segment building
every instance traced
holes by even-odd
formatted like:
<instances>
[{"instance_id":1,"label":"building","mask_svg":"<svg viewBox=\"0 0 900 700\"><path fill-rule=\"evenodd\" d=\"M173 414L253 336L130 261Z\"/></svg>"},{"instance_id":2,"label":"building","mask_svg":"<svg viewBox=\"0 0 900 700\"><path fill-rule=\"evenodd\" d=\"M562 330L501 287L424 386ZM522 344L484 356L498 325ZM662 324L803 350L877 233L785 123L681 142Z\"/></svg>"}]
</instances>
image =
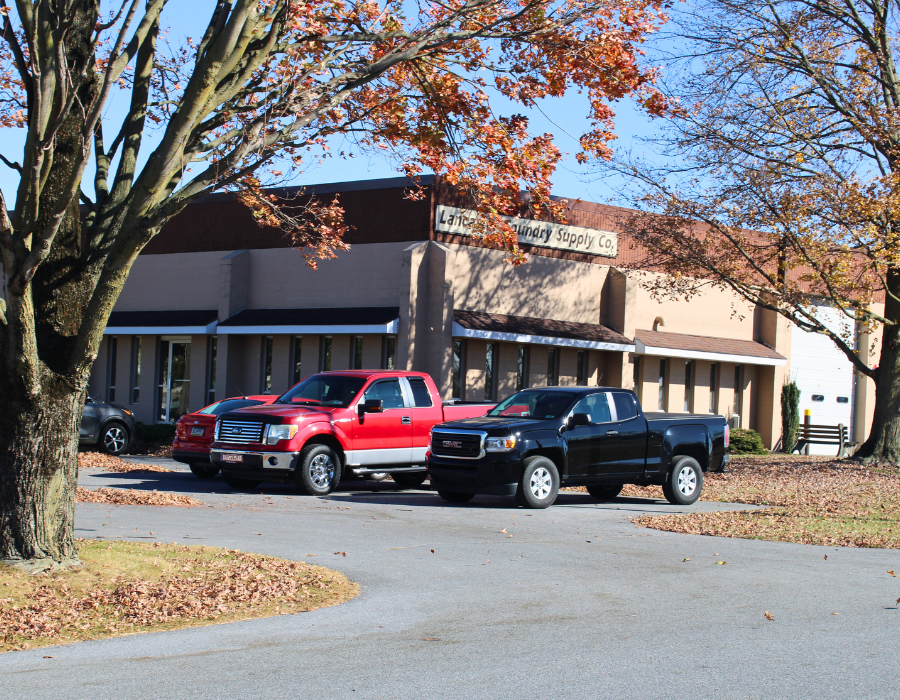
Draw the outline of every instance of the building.
<instances>
[{"instance_id":1,"label":"building","mask_svg":"<svg viewBox=\"0 0 900 700\"><path fill-rule=\"evenodd\" d=\"M469 217L454 191L435 178L424 178L424 198L414 201L407 199L405 178L314 186L306 191L322 195L338 194L352 229L346 238L352 249L312 270L277 230L259 228L246 208L229 195L213 195L193 204L167 225L138 258L109 321L91 380L91 393L128 406L142 422L169 421L227 395L282 391L310 374L326 369L394 367L428 371L447 399L498 399L522 387L549 384L601 384L634 388L647 410L724 414L736 426L757 429L768 447L780 438L780 387L788 376L796 376L816 422L845 423L860 441L870 423L874 390L869 380L857 381L849 362L824 338L800 332L776 313L749 305L727 292L713 289L690 301L655 301L637 280L619 270L636 253L618 244L617 221L623 210L587 202L570 202L567 226L513 219L530 262L517 268L503 263L504 252L486 247L468 233Z\"/></svg>"}]
</instances>

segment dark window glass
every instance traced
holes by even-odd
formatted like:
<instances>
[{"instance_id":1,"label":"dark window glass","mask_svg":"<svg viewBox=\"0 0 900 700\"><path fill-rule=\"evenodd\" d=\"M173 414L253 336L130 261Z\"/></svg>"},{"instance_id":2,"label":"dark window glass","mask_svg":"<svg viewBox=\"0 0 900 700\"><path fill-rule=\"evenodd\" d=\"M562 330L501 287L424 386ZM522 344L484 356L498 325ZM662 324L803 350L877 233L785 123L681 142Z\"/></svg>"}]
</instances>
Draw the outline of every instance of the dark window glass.
<instances>
[{"instance_id":1,"label":"dark window glass","mask_svg":"<svg viewBox=\"0 0 900 700\"><path fill-rule=\"evenodd\" d=\"M332 338L331 336L324 336L321 338L320 357L320 363L321 371L330 371L332 366L331 360Z\"/></svg>"},{"instance_id":2,"label":"dark window glass","mask_svg":"<svg viewBox=\"0 0 900 700\"><path fill-rule=\"evenodd\" d=\"M385 336L383 343L383 355L382 368L392 370L396 368L396 336Z\"/></svg>"},{"instance_id":3,"label":"dark window glass","mask_svg":"<svg viewBox=\"0 0 900 700\"><path fill-rule=\"evenodd\" d=\"M160 341L159 349L160 351L159 357L160 361L159 366L159 377L158 384L159 402L158 421L165 422L167 418L169 398L168 394L169 390L169 341Z\"/></svg>"},{"instance_id":4,"label":"dark window glass","mask_svg":"<svg viewBox=\"0 0 900 700\"><path fill-rule=\"evenodd\" d=\"M249 406L259 405L263 403L262 401L249 399L226 399L213 404L199 411L197 413L217 416L226 412Z\"/></svg>"},{"instance_id":5,"label":"dark window glass","mask_svg":"<svg viewBox=\"0 0 900 700\"><path fill-rule=\"evenodd\" d=\"M640 395L642 384L642 364L640 356L634 356L633 373L633 389L636 394Z\"/></svg>"},{"instance_id":6,"label":"dark window glass","mask_svg":"<svg viewBox=\"0 0 900 700\"><path fill-rule=\"evenodd\" d=\"M108 402L114 402L116 399L116 375L117 353L117 337L114 336L109 338L108 343Z\"/></svg>"},{"instance_id":7,"label":"dark window glass","mask_svg":"<svg viewBox=\"0 0 900 700\"><path fill-rule=\"evenodd\" d=\"M367 389L365 395L364 400L381 399L383 409L404 408L404 402L398 379L389 379L376 382Z\"/></svg>"},{"instance_id":8,"label":"dark window glass","mask_svg":"<svg viewBox=\"0 0 900 700\"><path fill-rule=\"evenodd\" d=\"M741 365L735 365L734 382L734 413L737 414L737 427L740 428L742 421L741 415L742 411L743 397L743 373Z\"/></svg>"},{"instance_id":9,"label":"dark window glass","mask_svg":"<svg viewBox=\"0 0 900 700\"><path fill-rule=\"evenodd\" d=\"M312 375L294 387L277 399L277 403L289 403L315 405L319 404L334 407L347 407L355 398L365 383L365 378L348 376L334 375L330 376Z\"/></svg>"},{"instance_id":10,"label":"dark window glass","mask_svg":"<svg viewBox=\"0 0 900 700\"><path fill-rule=\"evenodd\" d=\"M139 401L140 395L141 361L141 344L142 338L139 336L132 337L131 354L131 403L136 405Z\"/></svg>"},{"instance_id":11,"label":"dark window glass","mask_svg":"<svg viewBox=\"0 0 900 700\"><path fill-rule=\"evenodd\" d=\"M621 421L633 418L637 415L637 410L634 399L630 394L618 392L613 392L613 398L617 414L617 420Z\"/></svg>"},{"instance_id":12,"label":"dark window glass","mask_svg":"<svg viewBox=\"0 0 900 700\"><path fill-rule=\"evenodd\" d=\"M684 400L684 413L690 413L693 411L693 361L686 361L685 365Z\"/></svg>"},{"instance_id":13,"label":"dark window glass","mask_svg":"<svg viewBox=\"0 0 900 700\"><path fill-rule=\"evenodd\" d=\"M425 380L419 377L409 377L408 381L412 390L415 407L430 407L433 405L430 393Z\"/></svg>"},{"instance_id":14,"label":"dark window glass","mask_svg":"<svg viewBox=\"0 0 900 700\"><path fill-rule=\"evenodd\" d=\"M497 344L489 343L486 347L484 399L490 402L494 397L494 389L496 377L496 363L498 348Z\"/></svg>"},{"instance_id":15,"label":"dark window glass","mask_svg":"<svg viewBox=\"0 0 900 700\"><path fill-rule=\"evenodd\" d=\"M658 411L666 411L666 389L667 359L660 359L660 365L658 383Z\"/></svg>"},{"instance_id":16,"label":"dark window glass","mask_svg":"<svg viewBox=\"0 0 900 700\"><path fill-rule=\"evenodd\" d=\"M517 349L517 365L516 388L517 391L521 391L526 387L527 381L527 373L528 369L527 356L527 346L519 345Z\"/></svg>"},{"instance_id":17,"label":"dark window glass","mask_svg":"<svg viewBox=\"0 0 900 700\"><path fill-rule=\"evenodd\" d=\"M576 383L580 386L587 386L587 351L578 351L577 355L576 372Z\"/></svg>"},{"instance_id":18,"label":"dark window glass","mask_svg":"<svg viewBox=\"0 0 900 700\"><path fill-rule=\"evenodd\" d=\"M493 416L518 416L536 419L550 419L559 417L572 403L575 397L569 392L535 389L531 389L514 394L499 404L486 415Z\"/></svg>"},{"instance_id":19,"label":"dark window glass","mask_svg":"<svg viewBox=\"0 0 900 700\"><path fill-rule=\"evenodd\" d=\"M586 413L590 415L592 423L600 423L609 422L612 420L606 393L595 393L587 396L581 399L573 409L571 413Z\"/></svg>"},{"instance_id":20,"label":"dark window glass","mask_svg":"<svg viewBox=\"0 0 900 700\"><path fill-rule=\"evenodd\" d=\"M456 339L453 343L452 385L452 399L463 399L464 383L464 342Z\"/></svg>"},{"instance_id":21,"label":"dark window glass","mask_svg":"<svg viewBox=\"0 0 900 700\"><path fill-rule=\"evenodd\" d=\"M293 339L292 364L292 384L295 384L302 380L302 336L295 336Z\"/></svg>"},{"instance_id":22,"label":"dark window glass","mask_svg":"<svg viewBox=\"0 0 900 700\"><path fill-rule=\"evenodd\" d=\"M212 335L209 339L207 350L207 400L209 404L215 402L216 384L217 362L217 337Z\"/></svg>"},{"instance_id":23,"label":"dark window glass","mask_svg":"<svg viewBox=\"0 0 900 700\"><path fill-rule=\"evenodd\" d=\"M559 354L557 348L551 347L548 351L547 380L548 386L555 386L559 384L558 370L559 368Z\"/></svg>"},{"instance_id":24,"label":"dark window glass","mask_svg":"<svg viewBox=\"0 0 900 700\"><path fill-rule=\"evenodd\" d=\"M709 413L715 413L717 404L718 395L718 366L716 363L712 363L710 369L710 390Z\"/></svg>"},{"instance_id":25,"label":"dark window glass","mask_svg":"<svg viewBox=\"0 0 900 700\"><path fill-rule=\"evenodd\" d=\"M274 340L273 336L265 336L263 340L263 366L262 370L263 378L262 385L263 393L270 393L272 389L272 364Z\"/></svg>"},{"instance_id":26,"label":"dark window glass","mask_svg":"<svg viewBox=\"0 0 900 700\"><path fill-rule=\"evenodd\" d=\"M351 369L363 369L363 336L356 336L353 338L352 349L352 358Z\"/></svg>"}]
</instances>

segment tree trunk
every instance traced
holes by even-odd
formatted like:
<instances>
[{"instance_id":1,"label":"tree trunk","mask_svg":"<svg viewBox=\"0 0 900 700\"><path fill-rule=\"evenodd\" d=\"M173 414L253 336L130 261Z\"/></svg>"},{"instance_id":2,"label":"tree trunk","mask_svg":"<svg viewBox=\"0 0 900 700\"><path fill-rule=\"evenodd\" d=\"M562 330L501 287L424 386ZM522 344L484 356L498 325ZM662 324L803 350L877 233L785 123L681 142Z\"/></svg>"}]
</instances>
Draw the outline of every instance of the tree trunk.
<instances>
[{"instance_id":1,"label":"tree trunk","mask_svg":"<svg viewBox=\"0 0 900 700\"><path fill-rule=\"evenodd\" d=\"M883 327L882 344L877 376L875 381L876 391L874 413L870 436L854 456L864 461L884 461L900 466L900 352L900 303L896 299L900 294L900 268L890 268L887 277L888 293L885 305L885 318L895 323Z\"/></svg>"},{"instance_id":2,"label":"tree trunk","mask_svg":"<svg viewBox=\"0 0 900 700\"><path fill-rule=\"evenodd\" d=\"M71 385L50 375L43 383L41 394L34 403L24 405L14 400L5 402L0 417L0 557L5 563L36 571L79 564L74 535L74 523L76 492L78 432L85 392L73 393ZM8 381L0 381L0 387L9 386Z\"/></svg>"}]
</instances>

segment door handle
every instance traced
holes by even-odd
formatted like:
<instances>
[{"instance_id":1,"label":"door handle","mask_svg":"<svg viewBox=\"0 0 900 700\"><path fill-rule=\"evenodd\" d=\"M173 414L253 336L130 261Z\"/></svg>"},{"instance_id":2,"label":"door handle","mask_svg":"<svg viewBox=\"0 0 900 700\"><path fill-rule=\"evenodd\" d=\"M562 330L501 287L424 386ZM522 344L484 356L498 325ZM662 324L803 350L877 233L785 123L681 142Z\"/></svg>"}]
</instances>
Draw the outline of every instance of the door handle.
<instances>
[{"instance_id":1,"label":"door handle","mask_svg":"<svg viewBox=\"0 0 900 700\"><path fill-rule=\"evenodd\" d=\"M403 416L401 419L401 424L404 425L411 425L411 417L407 416Z\"/></svg>"},{"instance_id":2,"label":"door handle","mask_svg":"<svg viewBox=\"0 0 900 700\"><path fill-rule=\"evenodd\" d=\"M619 434L618 431L612 430L608 430L607 432L606 430L606 435L610 436L614 436Z\"/></svg>"}]
</instances>

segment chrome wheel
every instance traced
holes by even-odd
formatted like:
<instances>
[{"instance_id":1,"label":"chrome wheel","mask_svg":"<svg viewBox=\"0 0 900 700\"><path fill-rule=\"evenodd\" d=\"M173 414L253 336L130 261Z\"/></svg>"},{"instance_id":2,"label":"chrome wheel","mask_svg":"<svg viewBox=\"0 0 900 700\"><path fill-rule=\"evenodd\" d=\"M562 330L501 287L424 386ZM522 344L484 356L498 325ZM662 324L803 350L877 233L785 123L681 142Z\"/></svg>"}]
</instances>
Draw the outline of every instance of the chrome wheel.
<instances>
[{"instance_id":1,"label":"chrome wheel","mask_svg":"<svg viewBox=\"0 0 900 700\"><path fill-rule=\"evenodd\" d=\"M696 471L691 467L684 467L679 471L677 478L677 487L680 493L686 496L691 496L697 488L697 478Z\"/></svg>"},{"instance_id":2,"label":"chrome wheel","mask_svg":"<svg viewBox=\"0 0 900 700\"><path fill-rule=\"evenodd\" d=\"M335 464L327 454L319 454L314 457L311 462L309 468L309 473L310 479L315 486L322 489L329 487L333 482L335 474Z\"/></svg>"},{"instance_id":3,"label":"chrome wheel","mask_svg":"<svg viewBox=\"0 0 900 700\"><path fill-rule=\"evenodd\" d=\"M118 454L124 450L127 442L127 436L124 430L120 427L116 426L112 426L105 431L103 438L104 449L111 454Z\"/></svg>"},{"instance_id":4,"label":"chrome wheel","mask_svg":"<svg viewBox=\"0 0 900 700\"><path fill-rule=\"evenodd\" d=\"M530 480L530 489L535 498L541 500L546 499L552 490L552 478L549 471L543 467L538 467L532 474Z\"/></svg>"}]
</instances>

